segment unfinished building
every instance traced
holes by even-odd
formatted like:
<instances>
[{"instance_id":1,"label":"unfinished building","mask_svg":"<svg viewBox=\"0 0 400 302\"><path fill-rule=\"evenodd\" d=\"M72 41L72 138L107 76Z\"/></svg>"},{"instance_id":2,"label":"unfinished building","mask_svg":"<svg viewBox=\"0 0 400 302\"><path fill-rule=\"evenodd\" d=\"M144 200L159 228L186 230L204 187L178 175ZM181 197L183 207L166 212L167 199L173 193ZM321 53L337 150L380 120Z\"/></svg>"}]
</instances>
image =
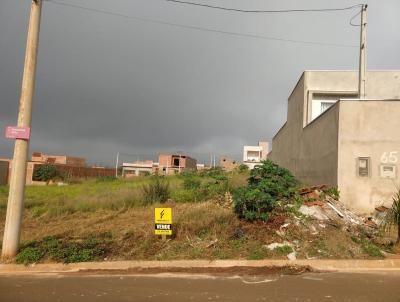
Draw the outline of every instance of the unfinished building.
<instances>
[{"instance_id":1,"label":"unfinished building","mask_svg":"<svg viewBox=\"0 0 400 302\"><path fill-rule=\"evenodd\" d=\"M350 208L360 213L369 213L378 205L390 203L393 195L400 183L399 175L400 137L400 71L368 71L366 79L366 99L358 100L358 73L354 71L305 71L298 82L288 101L287 121L274 137L272 143L272 151L269 155L270 159L293 172L295 176L304 183L309 185L326 184L338 187L342 201Z\"/></svg>"}]
</instances>

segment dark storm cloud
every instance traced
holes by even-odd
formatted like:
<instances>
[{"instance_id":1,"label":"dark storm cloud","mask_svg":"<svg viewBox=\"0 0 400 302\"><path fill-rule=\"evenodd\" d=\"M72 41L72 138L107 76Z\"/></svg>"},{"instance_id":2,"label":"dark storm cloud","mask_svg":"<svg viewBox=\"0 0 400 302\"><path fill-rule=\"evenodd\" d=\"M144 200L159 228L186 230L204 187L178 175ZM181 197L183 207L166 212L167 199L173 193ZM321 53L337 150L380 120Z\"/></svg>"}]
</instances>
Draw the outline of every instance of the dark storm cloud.
<instances>
[{"instance_id":1,"label":"dark storm cloud","mask_svg":"<svg viewBox=\"0 0 400 302\"><path fill-rule=\"evenodd\" d=\"M120 18L45 2L42 17L36 93L34 101L33 128L31 150L86 156L90 161L110 164L118 151L134 154L152 154L162 151L185 151L195 153L219 153L239 155L243 144L254 144L260 139L271 139L286 118L286 101L303 69L356 69L358 60L358 49L296 44L211 33ZM178 5L159 0L112 1L66 0L64 2L113 11L128 15L236 32L290 39L358 45L358 28L348 26L348 21L355 11L322 14L244 15ZM0 0L0 128L16 122L30 1ZM400 24L395 12L400 9L398 1L376 1L369 2L368 61L369 69L400 69L398 28ZM267 3L259 1L246 1L246 8L272 9L300 7L298 1L275 1ZM13 143L0 137L0 156L11 156ZM301 1L301 7L333 7L332 1ZM243 1L222 1L223 5L243 7ZM335 1L334 7L354 5L349 1Z\"/></svg>"}]
</instances>

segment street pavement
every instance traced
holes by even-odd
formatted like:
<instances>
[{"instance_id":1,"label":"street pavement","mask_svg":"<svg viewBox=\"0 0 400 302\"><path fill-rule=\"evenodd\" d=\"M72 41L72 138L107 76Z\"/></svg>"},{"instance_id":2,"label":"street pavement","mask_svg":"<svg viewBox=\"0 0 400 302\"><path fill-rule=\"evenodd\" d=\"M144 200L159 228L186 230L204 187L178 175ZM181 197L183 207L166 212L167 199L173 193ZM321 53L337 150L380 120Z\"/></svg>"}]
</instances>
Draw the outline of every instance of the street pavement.
<instances>
[{"instance_id":1,"label":"street pavement","mask_svg":"<svg viewBox=\"0 0 400 302\"><path fill-rule=\"evenodd\" d=\"M333 301L364 302L373 301L400 302L400 273L393 273L388 272L371 274L351 273L308 273L300 275L242 276L173 275L169 274L153 275L78 275L70 274L62 275L58 274L25 276L17 275L0 275L0 302L61 301L75 302L104 301L118 302L125 301L169 301L173 302L186 301L316 301Z\"/></svg>"}]
</instances>

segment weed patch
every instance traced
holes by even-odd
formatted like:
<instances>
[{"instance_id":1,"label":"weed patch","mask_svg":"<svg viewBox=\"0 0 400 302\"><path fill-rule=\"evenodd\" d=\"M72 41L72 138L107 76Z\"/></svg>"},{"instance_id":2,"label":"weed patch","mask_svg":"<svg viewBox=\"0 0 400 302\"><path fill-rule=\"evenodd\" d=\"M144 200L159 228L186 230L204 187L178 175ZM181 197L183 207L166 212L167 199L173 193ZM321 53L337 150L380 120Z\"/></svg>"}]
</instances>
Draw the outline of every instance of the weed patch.
<instances>
[{"instance_id":1,"label":"weed patch","mask_svg":"<svg viewBox=\"0 0 400 302\"><path fill-rule=\"evenodd\" d=\"M82 240L76 240L54 237L47 237L40 241L33 241L23 245L16 258L16 262L24 264L35 263L45 259L60 262L68 263L77 262L98 261L103 259L109 251L108 247L111 242L111 240L100 239L89 237Z\"/></svg>"},{"instance_id":2,"label":"weed patch","mask_svg":"<svg viewBox=\"0 0 400 302\"><path fill-rule=\"evenodd\" d=\"M157 202L161 203L165 203L170 197L171 193L170 189L169 184L165 177L158 176L154 176L149 184L145 185L143 185L142 189L144 201L145 204L151 204Z\"/></svg>"},{"instance_id":3,"label":"weed patch","mask_svg":"<svg viewBox=\"0 0 400 302\"><path fill-rule=\"evenodd\" d=\"M276 254L281 256L286 255L292 252L293 252L292 246L291 248L289 245L282 245L284 246L279 246L274 249L274 251Z\"/></svg>"}]
</instances>

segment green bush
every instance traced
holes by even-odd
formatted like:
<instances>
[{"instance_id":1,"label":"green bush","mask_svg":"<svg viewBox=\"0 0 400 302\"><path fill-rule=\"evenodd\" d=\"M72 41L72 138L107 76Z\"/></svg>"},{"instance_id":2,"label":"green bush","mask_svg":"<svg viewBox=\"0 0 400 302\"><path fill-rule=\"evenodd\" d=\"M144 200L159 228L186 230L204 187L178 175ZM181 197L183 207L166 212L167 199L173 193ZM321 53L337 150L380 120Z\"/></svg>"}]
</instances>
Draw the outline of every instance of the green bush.
<instances>
[{"instance_id":1,"label":"green bush","mask_svg":"<svg viewBox=\"0 0 400 302\"><path fill-rule=\"evenodd\" d=\"M155 202L165 203L170 197L171 193L169 183L164 176L153 176L149 184L145 185L143 185L142 190L145 205L146 204L151 204Z\"/></svg>"},{"instance_id":2,"label":"green bush","mask_svg":"<svg viewBox=\"0 0 400 302\"><path fill-rule=\"evenodd\" d=\"M16 262L19 264L24 264L35 263L41 260L44 255L43 251L40 248L36 247L28 247L23 249L22 249L20 253L16 256Z\"/></svg>"},{"instance_id":3,"label":"green bush","mask_svg":"<svg viewBox=\"0 0 400 302\"><path fill-rule=\"evenodd\" d=\"M292 174L288 170L278 166L268 159L262 163L262 165L256 166L250 173L247 186L238 188L234 193L234 210L238 217L251 221L256 220L268 220L269 214L271 212L275 209L279 200L287 199L293 196L298 182Z\"/></svg>"},{"instance_id":4,"label":"green bush","mask_svg":"<svg viewBox=\"0 0 400 302\"><path fill-rule=\"evenodd\" d=\"M392 199L393 201L391 208L389 208L383 220L382 225L384 230L386 231L390 231L393 227L397 227L397 243L400 244L400 188L395 194Z\"/></svg>"},{"instance_id":5,"label":"green bush","mask_svg":"<svg viewBox=\"0 0 400 302\"><path fill-rule=\"evenodd\" d=\"M57 168L53 165L49 164L43 164L45 165L41 165L35 169L33 177L33 180L38 181L45 181L47 182L54 179L55 179L58 175L59 177Z\"/></svg>"},{"instance_id":6,"label":"green bush","mask_svg":"<svg viewBox=\"0 0 400 302\"><path fill-rule=\"evenodd\" d=\"M244 164L240 164L237 168L238 172L242 174L243 174L249 171L249 167L248 166Z\"/></svg>"},{"instance_id":7,"label":"green bush","mask_svg":"<svg viewBox=\"0 0 400 302\"><path fill-rule=\"evenodd\" d=\"M340 192L337 187L331 187L324 192L336 200L339 200L340 198Z\"/></svg>"},{"instance_id":8,"label":"green bush","mask_svg":"<svg viewBox=\"0 0 400 302\"><path fill-rule=\"evenodd\" d=\"M45 259L67 263L78 262L83 262L101 260L105 257L109 250L108 245L111 242L109 238L104 238L98 239L91 237L86 238L82 240L75 240L61 239L53 236L49 236L40 241L33 241L24 245L16 257L16 262L23 264L35 263Z\"/></svg>"},{"instance_id":9,"label":"green bush","mask_svg":"<svg viewBox=\"0 0 400 302\"><path fill-rule=\"evenodd\" d=\"M97 182L110 182L115 181L118 179L114 176L98 176L96 179Z\"/></svg>"},{"instance_id":10,"label":"green bush","mask_svg":"<svg viewBox=\"0 0 400 302\"><path fill-rule=\"evenodd\" d=\"M204 176L217 179L221 177L226 177L226 172L220 167L209 168L211 169L202 170L199 174L202 176Z\"/></svg>"},{"instance_id":11,"label":"green bush","mask_svg":"<svg viewBox=\"0 0 400 302\"><path fill-rule=\"evenodd\" d=\"M183 186L185 190L191 190L200 188L201 184L201 181L193 176L185 176L183 182Z\"/></svg>"},{"instance_id":12,"label":"green bush","mask_svg":"<svg viewBox=\"0 0 400 302\"><path fill-rule=\"evenodd\" d=\"M285 255L289 254L293 252L293 248L291 246L287 245L282 245L284 246L279 246L274 249L274 252L278 255Z\"/></svg>"}]
</instances>

